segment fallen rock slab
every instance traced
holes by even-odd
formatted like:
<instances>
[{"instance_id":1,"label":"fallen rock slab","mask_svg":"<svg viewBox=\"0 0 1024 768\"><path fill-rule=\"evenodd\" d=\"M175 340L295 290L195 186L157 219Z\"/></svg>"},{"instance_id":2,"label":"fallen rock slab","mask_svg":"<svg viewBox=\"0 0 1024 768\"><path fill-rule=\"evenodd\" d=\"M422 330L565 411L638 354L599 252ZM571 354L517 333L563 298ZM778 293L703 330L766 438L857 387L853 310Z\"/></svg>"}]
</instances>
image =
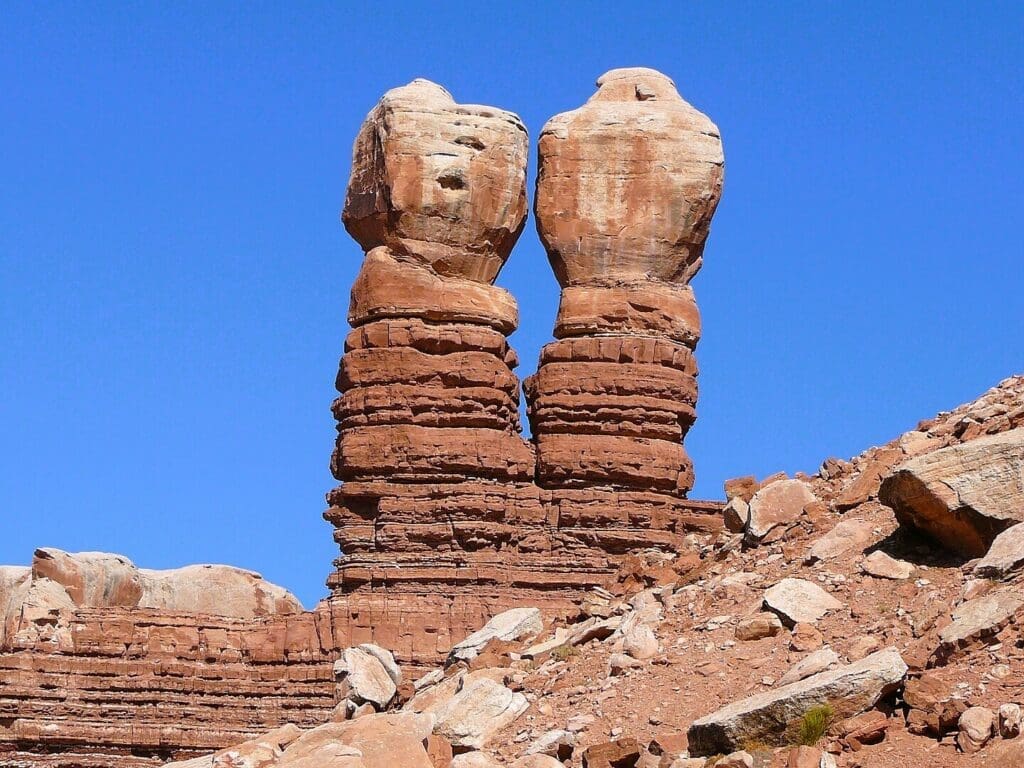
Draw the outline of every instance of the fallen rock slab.
<instances>
[{"instance_id":1,"label":"fallen rock slab","mask_svg":"<svg viewBox=\"0 0 1024 768\"><path fill-rule=\"evenodd\" d=\"M872 553L861 562L861 570L866 574L878 578L893 580L905 580L910 578L915 568L909 563L894 558L879 550Z\"/></svg>"},{"instance_id":2,"label":"fallen rock slab","mask_svg":"<svg viewBox=\"0 0 1024 768\"><path fill-rule=\"evenodd\" d=\"M729 753L743 744L759 741L771 746L782 746L790 742L801 719L813 707L827 704L833 709L834 717L840 719L848 718L872 708L884 697L897 690L902 684L908 669L896 648L887 648L853 664L827 671L798 682L735 702L694 722L688 732L690 755L699 756Z\"/></svg>"},{"instance_id":3,"label":"fallen rock slab","mask_svg":"<svg viewBox=\"0 0 1024 768\"><path fill-rule=\"evenodd\" d=\"M359 647L351 647L343 650L340 658L334 663L334 674L340 688L342 696L357 706L368 702L379 710L383 710L394 698L397 692L397 687L391 673L377 656Z\"/></svg>"},{"instance_id":4,"label":"fallen rock slab","mask_svg":"<svg viewBox=\"0 0 1024 768\"><path fill-rule=\"evenodd\" d=\"M365 768L392 768L399 765L405 768L433 768L424 745L433 727L433 719L429 714L404 713L374 714L344 723L332 724L331 735L338 741L359 751ZM310 761L308 768L325 768L333 764ZM287 758L298 747L302 737L284 751ZM314 733L327 725L309 732Z\"/></svg>"},{"instance_id":5,"label":"fallen rock slab","mask_svg":"<svg viewBox=\"0 0 1024 768\"><path fill-rule=\"evenodd\" d=\"M511 691L503 685L487 678L476 678L464 684L459 692L434 712L435 718L434 732L448 739L455 748L482 749L492 736L517 719L530 705L523 694Z\"/></svg>"},{"instance_id":6,"label":"fallen rock slab","mask_svg":"<svg viewBox=\"0 0 1024 768\"><path fill-rule=\"evenodd\" d=\"M1018 524L1008 528L996 537L985 556L972 570L977 577L999 579L1024 566L1024 524Z\"/></svg>"},{"instance_id":7,"label":"fallen rock slab","mask_svg":"<svg viewBox=\"0 0 1024 768\"><path fill-rule=\"evenodd\" d=\"M807 580L795 578L785 578L767 590L764 596L764 604L767 609L777 614L787 626L792 627L798 623L808 623L812 624L831 611L842 607L842 603L834 598L819 586Z\"/></svg>"},{"instance_id":8,"label":"fallen rock slab","mask_svg":"<svg viewBox=\"0 0 1024 768\"><path fill-rule=\"evenodd\" d=\"M984 556L995 539L1002 531L1024 520L1024 427L941 449L910 460L897 467L883 482L880 491L880 501L893 509L900 524L918 528L952 551L971 558Z\"/></svg>"},{"instance_id":9,"label":"fallen rock slab","mask_svg":"<svg viewBox=\"0 0 1024 768\"><path fill-rule=\"evenodd\" d=\"M512 641L539 634L543 629L543 622L540 610L534 606L507 610L491 618L483 627L452 647L450 654L450 661L461 660L468 661L475 657L485 645L493 639Z\"/></svg>"},{"instance_id":10,"label":"fallen rock slab","mask_svg":"<svg viewBox=\"0 0 1024 768\"><path fill-rule=\"evenodd\" d=\"M784 479L776 481L762 488L754 495L749 504L746 537L748 543L757 543L778 526L789 526L799 520L806 505L817 499L807 484L799 480Z\"/></svg>"},{"instance_id":11,"label":"fallen rock slab","mask_svg":"<svg viewBox=\"0 0 1024 768\"><path fill-rule=\"evenodd\" d=\"M805 560L810 563L831 559L854 552L861 552L874 541L875 537L872 524L864 520L842 520L834 528L812 544L808 551Z\"/></svg>"},{"instance_id":12,"label":"fallen rock slab","mask_svg":"<svg viewBox=\"0 0 1024 768\"><path fill-rule=\"evenodd\" d=\"M1018 611L1024 606L1024 597L1009 591L1003 591L988 594L962 603L953 612L953 621L940 632L940 643L935 655L941 658L947 657L958 649L997 633L1013 620Z\"/></svg>"}]
</instances>

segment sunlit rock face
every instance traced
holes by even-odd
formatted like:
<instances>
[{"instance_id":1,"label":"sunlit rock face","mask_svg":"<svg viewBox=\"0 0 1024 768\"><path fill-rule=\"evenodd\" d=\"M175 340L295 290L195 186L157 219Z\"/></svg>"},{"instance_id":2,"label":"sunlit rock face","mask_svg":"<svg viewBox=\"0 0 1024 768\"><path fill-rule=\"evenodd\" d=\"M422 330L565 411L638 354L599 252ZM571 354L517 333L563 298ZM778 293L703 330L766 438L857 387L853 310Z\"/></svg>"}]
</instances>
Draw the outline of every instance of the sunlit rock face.
<instances>
[{"instance_id":1,"label":"sunlit rock face","mask_svg":"<svg viewBox=\"0 0 1024 768\"><path fill-rule=\"evenodd\" d=\"M556 333L528 390L536 442L520 435L518 361L506 338L519 324L515 298L493 284L524 225L528 137L518 116L495 108L457 104L443 87L421 80L388 92L371 111L356 138L343 222L366 253L351 295L348 318L352 326L337 378L338 437L331 468L341 484L329 494L327 515L343 554L329 582L334 625L353 642L375 641L394 650L402 663L433 661L454 641L505 607L531 604L551 615L570 609L590 587L603 582L629 553L652 548L680 551L684 531L717 524L709 509L684 501L693 479L680 440L694 417L696 369L691 350L699 337L699 315L686 279L695 271L721 181L721 148L713 158L712 124L679 99L667 78L645 70L626 70L602 78L601 91L585 108L551 120L541 144L541 176L537 210L540 229L564 288Z\"/></svg>"},{"instance_id":2,"label":"sunlit rock face","mask_svg":"<svg viewBox=\"0 0 1024 768\"><path fill-rule=\"evenodd\" d=\"M553 335L559 340L542 350L539 372L527 384L531 421L537 444L539 481L546 486L608 485L684 496L693 485L692 465L681 442L695 418L697 365L692 352L700 337L700 317L689 281L700 268L711 221L722 192L724 161L720 134L711 120L683 100L670 79L652 69L614 69L597 80L598 90L583 107L551 118L541 132L535 209L538 230L563 293Z\"/></svg>"},{"instance_id":3,"label":"sunlit rock face","mask_svg":"<svg viewBox=\"0 0 1024 768\"><path fill-rule=\"evenodd\" d=\"M367 252L379 246L434 269L439 275L492 284L524 227L527 209L525 178L528 147L527 131L516 114L491 107L457 104L443 87L419 78L405 86L387 92L366 119L356 139L343 219L347 230Z\"/></svg>"}]
</instances>

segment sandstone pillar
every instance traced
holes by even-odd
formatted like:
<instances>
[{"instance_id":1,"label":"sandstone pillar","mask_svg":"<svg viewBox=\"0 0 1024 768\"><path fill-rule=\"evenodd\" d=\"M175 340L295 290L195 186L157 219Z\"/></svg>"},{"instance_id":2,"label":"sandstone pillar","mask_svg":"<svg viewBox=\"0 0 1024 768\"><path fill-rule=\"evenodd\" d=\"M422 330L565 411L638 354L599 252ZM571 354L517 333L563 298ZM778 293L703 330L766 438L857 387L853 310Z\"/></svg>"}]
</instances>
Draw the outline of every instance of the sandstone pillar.
<instances>
[{"instance_id":1,"label":"sandstone pillar","mask_svg":"<svg viewBox=\"0 0 1024 768\"><path fill-rule=\"evenodd\" d=\"M631 509L659 509L671 518L693 484L693 468L681 442L695 417L697 367L693 352L700 337L700 320L690 281L700 268L711 219L722 192L724 160L717 126L680 97L670 79L654 70L616 69L598 79L598 90L582 108L555 116L544 127L539 142L539 165L535 206L537 226L562 291L554 333L557 340L542 349L539 370L526 384L531 424L537 449L538 483L548 489L600 488L619 493L601 514L585 520L595 538L610 528L644 528L638 537L651 539L666 520L630 519ZM572 500L572 492L554 496Z\"/></svg>"},{"instance_id":2,"label":"sandstone pillar","mask_svg":"<svg viewBox=\"0 0 1024 768\"><path fill-rule=\"evenodd\" d=\"M510 562L499 550L512 550L544 516L533 479L535 461L532 446L520 436L518 362L505 337L518 326L517 304L506 290L492 285L522 230L526 215L525 173L529 139L517 115L490 107L458 105L442 87L420 79L388 92L368 116L356 139L342 221L367 254L353 288L348 318L351 326L337 380L340 396L333 405L339 433L332 461L333 475L344 483L329 494L326 514L343 554L329 582L340 635L358 643L371 639L394 650L404 661L429 660L484 622L504 598L494 586L508 581Z\"/></svg>"}]
</instances>

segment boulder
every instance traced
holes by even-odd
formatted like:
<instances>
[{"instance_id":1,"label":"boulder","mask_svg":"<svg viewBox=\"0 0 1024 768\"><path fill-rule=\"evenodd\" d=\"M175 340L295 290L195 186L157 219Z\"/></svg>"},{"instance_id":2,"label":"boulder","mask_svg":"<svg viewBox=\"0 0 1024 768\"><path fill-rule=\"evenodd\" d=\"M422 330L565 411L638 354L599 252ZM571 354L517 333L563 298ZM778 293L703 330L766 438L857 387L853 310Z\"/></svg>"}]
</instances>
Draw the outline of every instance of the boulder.
<instances>
[{"instance_id":1,"label":"boulder","mask_svg":"<svg viewBox=\"0 0 1024 768\"><path fill-rule=\"evenodd\" d=\"M386 667L376 656L359 647L353 647L342 650L341 657L334 663L334 674L343 698L357 706L367 703L371 704L378 710L383 710L391 703L397 692L397 687L393 678Z\"/></svg>"},{"instance_id":2,"label":"boulder","mask_svg":"<svg viewBox=\"0 0 1024 768\"><path fill-rule=\"evenodd\" d=\"M749 503L739 496L735 496L729 500L723 509L723 521L726 529L731 532L736 533L741 533L745 531L749 520Z\"/></svg>"},{"instance_id":3,"label":"boulder","mask_svg":"<svg viewBox=\"0 0 1024 768\"><path fill-rule=\"evenodd\" d=\"M450 661L473 659L487 643L495 638L505 641L518 640L538 635L543 629L543 621L540 610L534 606L507 610L493 617L479 630L452 647L449 657Z\"/></svg>"},{"instance_id":4,"label":"boulder","mask_svg":"<svg viewBox=\"0 0 1024 768\"><path fill-rule=\"evenodd\" d=\"M371 643L359 644L358 649L371 655L379 661L397 688L402 686L402 672L391 651Z\"/></svg>"},{"instance_id":5,"label":"boulder","mask_svg":"<svg viewBox=\"0 0 1024 768\"><path fill-rule=\"evenodd\" d=\"M955 608L952 615L953 621L941 631L939 636L940 644L936 654L940 657L947 657L956 650L995 634L1012 621L1024 605L1024 598L1014 591L1003 591L990 593L978 598L964 602Z\"/></svg>"},{"instance_id":6,"label":"boulder","mask_svg":"<svg viewBox=\"0 0 1024 768\"><path fill-rule=\"evenodd\" d=\"M1005 739L1011 739L1015 738L1020 734L1022 726L1022 709L1018 704L1012 703L1000 705L998 712L998 728L1000 736Z\"/></svg>"},{"instance_id":7,"label":"boulder","mask_svg":"<svg viewBox=\"0 0 1024 768\"><path fill-rule=\"evenodd\" d=\"M1024 524L1017 524L1008 528L996 536L984 557L974 566L973 573L980 578L987 578L1000 579L1024 565Z\"/></svg>"},{"instance_id":8,"label":"boulder","mask_svg":"<svg viewBox=\"0 0 1024 768\"><path fill-rule=\"evenodd\" d=\"M407 713L371 714L348 722L331 722L306 732L285 749L283 759L277 764L286 768L377 768L392 768L399 765L405 768L434 768L424 746L434 721L430 715Z\"/></svg>"},{"instance_id":9,"label":"boulder","mask_svg":"<svg viewBox=\"0 0 1024 768\"><path fill-rule=\"evenodd\" d=\"M979 751L993 736L996 722L994 712L984 707L976 706L968 708L961 716L959 722L959 731L957 735L957 744L964 753L970 754Z\"/></svg>"},{"instance_id":10,"label":"boulder","mask_svg":"<svg viewBox=\"0 0 1024 768\"><path fill-rule=\"evenodd\" d=\"M846 745L855 749L860 745L877 743L884 740L889 724L889 720L883 712L876 710L870 710L859 715L843 720L832 729Z\"/></svg>"},{"instance_id":11,"label":"boulder","mask_svg":"<svg viewBox=\"0 0 1024 768\"><path fill-rule=\"evenodd\" d=\"M842 608L842 603L834 598L813 582L796 578L785 578L767 590L764 596L764 604L767 609L777 614L787 626L792 627L798 623L814 623L830 611Z\"/></svg>"},{"instance_id":12,"label":"boulder","mask_svg":"<svg viewBox=\"0 0 1024 768\"><path fill-rule=\"evenodd\" d=\"M538 737L526 750L525 755L541 754L548 755L565 761L570 758L574 750L576 739L575 735L567 730L551 730Z\"/></svg>"},{"instance_id":13,"label":"boulder","mask_svg":"<svg viewBox=\"0 0 1024 768\"><path fill-rule=\"evenodd\" d=\"M503 766L494 758L488 754L477 751L473 751L454 756L449 764L448 768L503 768Z\"/></svg>"},{"instance_id":14,"label":"boulder","mask_svg":"<svg viewBox=\"0 0 1024 768\"><path fill-rule=\"evenodd\" d=\"M727 753L744 743L761 741L769 745L782 746L792 737L801 719L812 707L828 704L837 718L847 718L874 707L881 699L897 690L902 684L907 672L907 667L896 648L887 648L853 664L830 670L800 681L735 702L694 722L688 732L690 753L699 756Z\"/></svg>"},{"instance_id":15,"label":"boulder","mask_svg":"<svg viewBox=\"0 0 1024 768\"><path fill-rule=\"evenodd\" d=\"M726 480L724 484L724 490L727 500L738 498L747 503L751 500L759 488L760 485L754 476L744 476Z\"/></svg>"},{"instance_id":16,"label":"boulder","mask_svg":"<svg viewBox=\"0 0 1024 768\"><path fill-rule=\"evenodd\" d=\"M510 768L565 768L562 762L551 756L543 754L533 754L523 756L512 762Z\"/></svg>"},{"instance_id":17,"label":"boulder","mask_svg":"<svg viewBox=\"0 0 1024 768\"><path fill-rule=\"evenodd\" d=\"M529 707L529 703L521 693L514 693L503 685L487 678L477 678L465 683L456 695L435 710L435 732L447 738L455 748L481 749L497 733L518 718Z\"/></svg>"},{"instance_id":18,"label":"boulder","mask_svg":"<svg viewBox=\"0 0 1024 768\"><path fill-rule=\"evenodd\" d=\"M805 481L792 479L782 479L774 482L760 489L752 498L749 505L749 517L745 536L749 543L757 543L778 526L788 527L797 522L803 513L804 507L817 499Z\"/></svg>"},{"instance_id":19,"label":"boulder","mask_svg":"<svg viewBox=\"0 0 1024 768\"><path fill-rule=\"evenodd\" d=\"M875 537L872 526L867 520L841 520L834 528L812 544L806 555L806 561L811 563L825 560L829 560L852 553L861 552L874 541Z\"/></svg>"},{"instance_id":20,"label":"boulder","mask_svg":"<svg viewBox=\"0 0 1024 768\"><path fill-rule=\"evenodd\" d=\"M644 660L652 658L659 653L659 643L651 628L643 624L635 624L624 634L622 648L624 652L635 659Z\"/></svg>"},{"instance_id":21,"label":"boulder","mask_svg":"<svg viewBox=\"0 0 1024 768\"><path fill-rule=\"evenodd\" d=\"M582 756L582 762L583 768L634 768L640 760L642 749L635 738L629 737L593 745L584 750Z\"/></svg>"},{"instance_id":22,"label":"boulder","mask_svg":"<svg viewBox=\"0 0 1024 768\"><path fill-rule=\"evenodd\" d=\"M752 755L745 751L740 750L731 753L717 760L714 764L716 768L754 768L754 760Z\"/></svg>"},{"instance_id":23,"label":"boulder","mask_svg":"<svg viewBox=\"0 0 1024 768\"><path fill-rule=\"evenodd\" d=\"M752 641L775 636L782 631L782 623L777 614L767 611L741 619L737 624L735 631L736 640L747 641Z\"/></svg>"},{"instance_id":24,"label":"boulder","mask_svg":"<svg viewBox=\"0 0 1024 768\"><path fill-rule=\"evenodd\" d=\"M882 482L879 500L893 509L901 525L917 527L947 548L968 558L983 557L995 539L1002 531L1024 520L1024 427L944 448L912 459L899 466Z\"/></svg>"},{"instance_id":25,"label":"boulder","mask_svg":"<svg viewBox=\"0 0 1024 768\"><path fill-rule=\"evenodd\" d=\"M915 568L909 563L893 558L880 550L872 553L861 562L861 570L866 574L878 578L893 580L905 580L910 578Z\"/></svg>"}]
</instances>

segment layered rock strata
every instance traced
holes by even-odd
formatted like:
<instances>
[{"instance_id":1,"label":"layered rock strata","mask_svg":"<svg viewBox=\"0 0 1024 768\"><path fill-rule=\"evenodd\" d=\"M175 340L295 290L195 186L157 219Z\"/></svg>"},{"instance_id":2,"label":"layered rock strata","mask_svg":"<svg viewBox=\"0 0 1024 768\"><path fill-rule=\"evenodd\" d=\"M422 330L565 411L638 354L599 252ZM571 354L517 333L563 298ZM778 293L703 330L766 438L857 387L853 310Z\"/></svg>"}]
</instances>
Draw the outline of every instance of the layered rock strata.
<instances>
[{"instance_id":1,"label":"layered rock strata","mask_svg":"<svg viewBox=\"0 0 1024 768\"><path fill-rule=\"evenodd\" d=\"M711 219L721 195L724 162L719 131L709 119L680 98L671 80L648 68L611 70L598 80L598 90L583 107L551 118L541 133L535 206L537 227L562 290L553 341L542 349L538 373L526 381L529 416L537 448L537 482L560 495L581 487L615 500L620 519L634 510L655 507L670 520L688 508L684 499L693 484L692 464L681 443L695 418L697 364L693 353L700 336L700 318L690 281L700 268ZM638 538L656 545L683 526L646 524Z\"/></svg>"},{"instance_id":2,"label":"layered rock strata","mask_svg":"<svg viewBox=\"0 0 1024 768\"><path fill-rule=\"evenodd\" d=\"M194 566L166 571L141 570L124 557L102 553L71 554L50 548L36 551L31 567L0 567L0 764L75 768L160 765L170 757L185 757L225 747L287 721L312 726L328 718L336 702L332 664L337 652L331 616L325 607L306 613L292 594L251 572L225 566Z\"/></svg>"},{"instance_id":3,"label":"layered rock strata","mask_svg":"<svg viewBox=\"0 0 1024 768\"><path fill-rule=\"evenodd\" d=\"M520 435L518 361L506 338L518 325L518 308L511 294L493 284L527 218L525 176L528 143L526 131L517 115L490 107L458 105L441 86L419 80L388 92L366 118L356 140L342 221L367 254L350 296L349 333L337 380L340 396L333 405L339 433L331 470L343 484L330 493L327 513L344 556L329 582L338 621L348 626L352 642L373 641L393 649L402 661L433 659L515 597L500 589L544 582L546 544L531 537L546 515L533 484L534 450Z\"/></svg>"},{"instance_id":4,"label":"layered rock strata","mask_svg":"<svg viewBox=\"0 0 1024 768\"><path fill-rule=\"evenodd\" d=\"M683 502L693 477L680 442L694 415L696 369L692 354L700 326L687 280L696 270L721 181L721 150L713 124L679 99L667 78L647 70L603 77L597 107L618 112L626 78L646 94L642 109L624 106L631 120L601 134L594 114L580 146L591 155L581 167L542 148L543 230L559 276L568 275L555 336L529 389L537 445L520 437L518 361L506 338L518 326L516 300L493 284L525 222L526 131L516 115L489 107L458 105L442 87L420 80L387 93L366 119L356 140L343 222L367 255L352 290L346 343L333 408L339 432L331 470L342 484L328 495L327 513L344 556L329 581L336 624L348 628L348 643L375 642L393 649L402 663L433 662L454 642L504 608L529 602L553 613L566 610L614 571L622 556L651 546L677 550L684 530L717 525L717 505ZM620 223L595 208L623 182L630 188ZM584 253L567 244L568 229L587 236ZM603 172L595 143L617 147ZM555 200L564 201L567 226L553 223ZM562 187L548 188L561 173Z\"/></svg>"}]
</instances>

